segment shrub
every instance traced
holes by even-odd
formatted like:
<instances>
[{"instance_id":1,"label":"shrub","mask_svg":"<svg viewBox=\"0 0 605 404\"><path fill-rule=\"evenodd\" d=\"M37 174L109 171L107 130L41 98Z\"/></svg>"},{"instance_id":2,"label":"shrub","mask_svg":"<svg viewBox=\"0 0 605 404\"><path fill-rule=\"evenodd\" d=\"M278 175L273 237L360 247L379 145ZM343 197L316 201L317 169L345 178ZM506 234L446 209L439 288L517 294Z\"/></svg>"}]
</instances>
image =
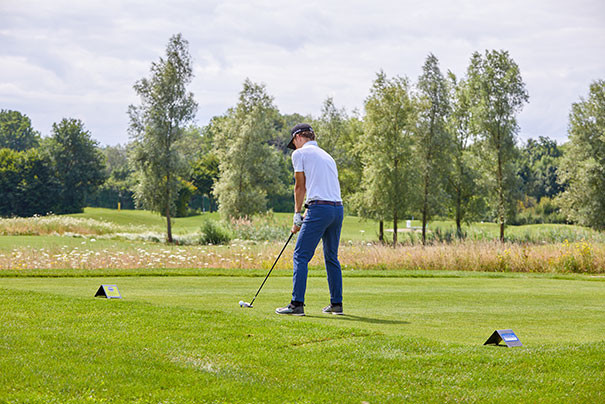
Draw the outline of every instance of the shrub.
<instances>
[{"instance_id":1,"label":"shrub","mask_svg":"<svg viewBox=\"0 0 605 404\"><path fill-rule=\"evenodd\" d=\"M229 231L222 226L217 222L211 220L207 220L202 223L201 230L202 234L200 239L200 243L205 244L226 244L231 241L232 237Z\"/></svg>"},{"instance_id":2,"label":"shrub","mask_svg":"<svg viewBox=\"0 0 605 404\"><path fill-rule=\"evenodd\" d=\"M510 224L517 225L552 223L556 223L561 224L566 223L566 218L561 212L559 208L553 200L547 197L543 197L538 204L532 197L525 203L520 203L519 210L513 219L511 219Z\"/></svg>"},{"instance_id":3,"label":"shrub","mask_svg":"<svg viewBox=\"0 0 605 404\"><path fill-rule=\"evenodd\" d=\"M288 234L290 228L286 225L277 221L271 212L263 215L255 215L252 219L246 218L232 219L230 226L231 231L235 238L243 240L264 241L283 240Z\"/></svg>"}]
</instances>

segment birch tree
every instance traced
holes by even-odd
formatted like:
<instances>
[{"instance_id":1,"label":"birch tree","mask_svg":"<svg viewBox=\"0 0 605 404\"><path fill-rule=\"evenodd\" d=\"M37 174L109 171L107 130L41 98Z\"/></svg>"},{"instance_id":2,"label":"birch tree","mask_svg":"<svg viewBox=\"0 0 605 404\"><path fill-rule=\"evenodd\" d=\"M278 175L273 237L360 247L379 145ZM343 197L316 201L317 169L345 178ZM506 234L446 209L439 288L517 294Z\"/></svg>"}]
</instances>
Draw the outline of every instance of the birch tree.
<instances>
[{"instance_id":1,"label":"birch tree","mask_svg":"<svg viewBox=\"0 0 605 404\"><path fill-rule=\"evenodd\" d=\"M580 224L602 230L605 229L605 80L597 80L591 84L588 97L572 105L569 127L569 144L567 152L563 156L560 173L560 180L562 184L566 183L568 187L560 198L562 209L568 218Z\"/></svg>"},{"instance_id":2,"label":"birch tree","mask_svg":"<svg viewBox=\"0 0 605 404\"><path fill-rule=\"evenodd\" d=\"M393 246L397 244L398 221L411 211L413 205L416 179L414 164L412 131L414 115L413 104L411 99L408 79L397 76L389 80L382 70L377 75L365 104L364 134L359 144L361 151L363 171L360 189L356 199L357 211L362 216L380 221L380 230L379 238L383 239L382 224L385 220L393 220Z\"/></svg>"},{"instance_id":3,"label":"birch tree","mask_svg":"<svg viewBox=\"0 0 605 404\"><path fill-rule=\"evenodd\" d=\"M417 102L418 114L414 133L415 143L415 149L418 159L418 166L420 181L420 209L422 220L422 242L426 245L426 228L428 220L435 214L443 209L447 195L445 188L452 144L449 133L446 129L446 121L449 111L449 102L446 81L439 68L438 59L430 53L426 60L417 84L418 92Z\"/></svg>"},{"instance_id":4,"label":"birch tree","mask_svg":"<svg viewBox=\"0 0 605 404\"><path fill-rule=\"evenodd\" d=\"M475 166L475 156L472 151L471 110L469 87L464 79L458 80L454 74L449 72L448 76L451 108L447 123L447 128L450 133L453 144L451 152L451 165L448 177L447 189L450 196L449 201L449 210L456 223L456 234L458 238L462 238L462 223L467 222L474 218L485 209L485 204L482 191L480 187L479 174Z\"/></svg>"},{"instance_id":5,"label":"birch tree","mask_svg":"<svg viewBox=\"0 0 605 404\"><path fill-rule=\"evenodd\" d=\"M270 144L275 134L274 122L278 112L273 103L273 98L268 94L264 85L254 83L246 78L237 106L228 112L226 119L222 120L215 136L219 161L219 177L212 191L219 201L219 211L226 217L243 217L266 211L267 207L267 194L280 192L280 188L284 186L280 180L280 174L283 170L280 164L282 159L281 152Z\"/></svg>"},{"instance_id":6,"label":"birch tree","mask_svg":"<svg viewBox=\"0 0 605 404\"><path fill-rule=\"evenodd\" d=\"M491 204L500 227L500 240L504 242L504 230L507 218L514 213L516 181L516 169L514 163L516 156L516 136L519 129L516 116L527 102L529 97L520 73L519 67L506 51L486 51L484 56L476 51L472 56L467 74L471 92L473 123L473 129L479 143L486 182L489 187Z\"/></svg>"},{"instance_id":7,"label":"birch tree","mask_svg":"<svg viewBox=\"0 0 605 404\"><path fill-rule=\"evenodd\" d=\"M136 170L137 185L135 191L135 198L137 205L165 215L167 227L167 242L173 242L171 217L175 212L179 188L182 184L181 177L185 172L186 166L177 146L186 124L192 121L195 116L197 105L187 87L193 77L193 68L187 42L180 33L170 38L166 51L166 57L152 63L150 77L139 80L133 87L141 100L141 105L128 107L131 122L130 130L133 141L133 151L130 158Z\"/></svg>"}]
</instances>

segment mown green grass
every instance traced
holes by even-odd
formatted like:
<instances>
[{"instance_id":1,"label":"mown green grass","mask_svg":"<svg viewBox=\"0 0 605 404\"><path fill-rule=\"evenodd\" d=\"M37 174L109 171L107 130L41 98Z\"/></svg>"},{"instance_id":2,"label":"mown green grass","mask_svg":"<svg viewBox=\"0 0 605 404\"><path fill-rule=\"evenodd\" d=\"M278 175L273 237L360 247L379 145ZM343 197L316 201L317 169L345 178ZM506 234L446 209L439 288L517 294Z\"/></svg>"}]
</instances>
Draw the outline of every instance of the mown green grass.
<instances>
[{"instance_id":1,"label":"mown green grass","mask_svg":"<svg viewBox=\"0 0 605 404\"><path fill-rule=\"evenodd\" d=\"M537 276L504 276L442 277L430 274L431 278L415 277L387 278L345 276L345 317L326 316L319 314L327 299L327 286L324 277L309 277L305 318L280 317L272 313L274 308L287 302L292 281L287 277L271 277L252 309L240 309L236 302L251 299L262 279L237 276L83 278L0 278L0 402L127 402L156 403L225 402L391 403L410 402L602 402L605 398L605 336L605 290L602 278L571 277L565 279ZM482 346L483 341L497 328L513 328L525 346L513 349ZM123 295L121 301L92 298L100 283L116 283Z\"/></svg>"},{"instance_id":2,"label":"mown green grass","mask_svg":"<svg viewBox=\"0 0 605 404\"><path fill-rule=\"evenodd\" d=\"M562 242L566 239L573 241L584 239L594 239L598 241L605 241L605 235L580 226L556 224L537 224L539 225L507 226L505 233L506 237L512 240L534 242L544 241L551 242ZM100 220L120 226L138 226L152 232L164 233L166 229L165 218L155 213L139 210L116 210L100 208L85 208L84 213L69 216ZM373 242L378 240L378 222L348 215L344 219L341 236L341 242ZM199 232L204 220L221 220L220 215L216 212L211 212L184 218L173 218L173 233L182 235ZM473 223L462 227L469 238L477 240L497 239L499 235L499 225L495 223ZM428 223L428 229L433 232L437 230L450 232L453 238L456 224L452 221L444 221L436 220ZM277 224L288 226L292 223L292 213L274 213L273 216ZM385 237L388 241L393 239L392 223L385 222ZM419 239L420 235L418 228L422 225L420 220L412 220L411 225L417 229L414 237L416 243ZM404 229L406 225L406 219L398 223L398 229ZM402 232L399 236L400 241L409 239L408 235Z\"/></svg>"},{"instance_id":3,"label":"mown green grass","mask_svg":"<svg viewBox=\"0 0 605 404\"><path fill-rule=\"evenodd\" d=\"M159 214L143 210L117 210L101 208L85 208L84 213L67 215L73 217L88 218L100 220L122 226L144 226L150 231L157 231L161 232L166 230L166 219ZM202 221L205 219L219 220L221 216L216 212L181 218L173 218L172 221L174 233L184 234L199 231Z\"/></svg>"},{"instance_id":4,"label":"mown green grass","mask_svg":"<svg viewBox=\"0 0 605 404\"><path fill-rule=\"evenodd\" d=\"M162 232L166 232L166 219L158 214L147 211L139 210L116 210L101 208L85 208L84 213L67 215L68 216L100 220L122 226L144 226L149 231ZM367 221L354 216L346 216L343 225L342 240L362 240L372 241L376 239L377 225L374 221ZM182 218L173 218L173 231L177 234L185 234L199 232L202 224L204 220L221 220L220 216L217 212L213 212ZM274 217L277 223L289 226L292 222L292 214L288 213L273 213Z\"/></svg>"}]
</instances>

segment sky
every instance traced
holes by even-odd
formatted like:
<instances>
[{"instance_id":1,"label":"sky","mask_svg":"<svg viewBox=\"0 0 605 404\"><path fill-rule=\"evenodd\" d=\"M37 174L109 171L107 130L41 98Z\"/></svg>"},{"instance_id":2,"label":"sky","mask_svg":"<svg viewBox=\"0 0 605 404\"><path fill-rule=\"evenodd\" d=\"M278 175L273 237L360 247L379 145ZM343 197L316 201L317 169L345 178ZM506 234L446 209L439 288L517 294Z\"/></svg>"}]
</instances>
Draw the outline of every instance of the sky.
<instances>
[{"instance_id":1,"label":"sky","mask_svg":"<svg viewBox=\"0 0 605 404\"><path fill-rule=\"evenodd\" d=\"M124 144L129 142L127 106L140 103L132 85L148 75L151 63L163 56L170 37L180 32L189 43L195 77L189 87L199 105L195 124L202 126L236 104L245 78L264 84L280 112L319 116L324 99L332 96L337 107L363 114L363 104L377 72L382 69L389 76L400 75L416 82L428 53L433 53L439 60L442 73L450 70L459 77L464 75L472 53L489 49L507 50L520 68L530 99L518 117L520 141L546 135L560 143L567 141L567 126L571 104L587 96L590 82L605 78L605 0L517 0L497 1L481 0L369 1L341 0L305 1L273 0L218 1L90 0L0 0L0 109L17 110L31 118L33 126L44 136L50 135L53 123L65 118L80 118L93 137L102 145Z\"/></svg>"}]
</instances>

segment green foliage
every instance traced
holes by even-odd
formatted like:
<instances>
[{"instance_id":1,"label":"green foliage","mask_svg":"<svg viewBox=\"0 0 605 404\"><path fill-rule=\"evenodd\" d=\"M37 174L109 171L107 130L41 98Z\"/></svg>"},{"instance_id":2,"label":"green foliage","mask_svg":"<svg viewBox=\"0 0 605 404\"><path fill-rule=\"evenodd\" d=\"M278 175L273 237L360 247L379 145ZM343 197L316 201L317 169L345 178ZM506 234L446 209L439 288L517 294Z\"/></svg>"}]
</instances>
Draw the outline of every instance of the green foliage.
<instances>
[{"instance_id":1,"label":"green foliage","mask_svg":"<svg viewBox=\"0 0 605 404\"><path fill-rule=\"evenodd\" d=\"M471 105L469 87L465 79L458 81L453 73L449 72L448 76L449 82L448 88L450 93L451 110L447 120L446 127L450 134L453 143L450 157L452 161L450 167L446 189L449 195L449 215L455 220L456 224L458 237L463 237L462 224L479 219L485 210L485 203L484 193L480 186L480 173L476 168L476 157L472 150Z\"/></svg>"},{"instance_id":2,"label":"green foliage","mask_svg":"<svg viewBox=\"0 0 605 404\"><path fill-rule=\"evenodd\" d=\"M451 154L453 146L451 137L446 125L446 121L450 108L449 96L446 82L438 66L438 59L431 53L427 58L417 84L418 94L416 101L417 117L414 133L414 150L417 157L417 168L420 181L419 193L421 194L418 208L422 218L422 233L423 241L426 241L426 225L433 215L442 213L448 196L445 190L447 175L450 170Z\"/></svg>"},{"instance_id":3,"label":"green foliage","mask_svg":"<svg viewBox=\"0 0 605 404\"><path fill-rule=\"evenodd\" d=\"M538 203L535 198L525 196L524 200L519 202L519 204L516 215L511 221L511 224L516 225L536 224L547 223L566 223L565 215L563 215L557 203L552 199L544 196Z\"/></svg>"},{"instance_id":4,"label":"green foliage","mask_svg":"<svg viewBox=\"0 0 605 404\"><path fill-rule=\"evenodd\" d=\"M267 194L267 211L282 212L292 212L294 205L293 185L294 179L292 171L292 164L290 154L285 155L275 148L274 153L275 162L277 169L276 173L278 184L279 186L271 187Z\"/></svg>"},{"instance_id":5,"label":"green foliage","mask_svg":"<svg viewBox=\"0 0 605 404\"><path fill-rule=\"evenodd\" d=\"M194 213L189 210L189 204L192 197L197 190L195 186L191 182L182 180L178 195L176 203L176 210L175 217L184 217L190 215Z\"/></svg>"},{"instance_id":6,"label":"green foliage","mask_svg":"<svg viewBox=\"0 0 605 404\"><path fill-rule=\"evenodd\" d=\"M95 192L105 179L104 171L105 167L103 156L98 148L98 142L92 139L90 132L85 129L83 122L77 119L64 119L59 123L54 123L52 129L52 136L47 142L46 146L53 165L54 175L59 185L59 192L56 204L56 213L72 213L81 212L85 205L87 196Z\"/></svg>"},{"instance_id":7,"label":"green foliage","mask_svg":"<svg viewBox=\"0 0 605 404\"><path fill-rule=\"evenodd\" d=\"M363 123L355 116L349 117L344 109L338 109L335 104L332 97L328 97L323 104L320 117L313 122L313 127L317 135L317 139L319 146L331 155L337 164L341 192L341 196L345 201L349 200L359 189L359 185L361 180L362 168L361 158L356 151L357 144L363 136Z\"/></svg>"},{"instance_id":8,"label":"green foliage","mask_svg":"<svg viewBox=\"0 0 605 404\"><path fill-rule=\"evenodd\" d=\"M266 211L268 193L281 193L286 192L283 179L290 174L284 170L282 153L269 144L275 133L274 122L278 111L273 104L273 98L267 94L265 86L254 83L247 79L240 94L238 105L229 111L226 118L219 122L216 135L217 154L220 161L219 168L220 176L214 187L213 192L218 199L220 212L226 217L243 217Z\"/></svg>"},{"instance_id":9,"label":"green foliage","mask_svg":"<svg viewBox=\"0 0 605 404\"><path fill-rule=\"evenodd\" d=\"M8 148L13 150L20 151L38 147L40 140L40 135L32 127L30 118L23 114L17 111L7 110L2 109L0 112L0 148Z\"/></svg>"},{"instance_id":10,"label":"green foliage","mask_svg":"<svg viewBox=\"0 0 605 404\"><path fill-rule=\"evenodd\" d=\"M194 162L192 168L191 181L196 188L196 192L201 195L209 198L209 211L215 211L217 208L217 203L212 192L214 185L218 179L219 175L219 160L217 154L212 152L208 152L199 159Z\"/></svg>"},{"instance_id":11,"label":"green foliage","mask_svg":"<svg viewBox=\"0 0 605 404\"><path fill-rule=\"evenodd\" d=\"M416 157L413 152L413 142L414 109L410 95L408 79L397 76L389 80L383 71L377 75L365 104L364 136L358 144L363 170L360 188L353 202L360 216L380 221L392 219L395 228L398 220L410 213L415 204L417 177L415 167ZM395 231L394 243L397 243Z\"/></svg>"},{"instance_id":12,"label":"green foliage","mask_svg":"<svg viewBox=\"0 0 605 404\"><path fill-rule=\"evenodd\" d=\"M262 215L257 215L252 218L244 218L232 219L229 224L230 229L235 239L258 241L266 241L283 240L289 233L291 226L289 222L285 222L276 218L272 211Z\"/></svg>"},{"instance_id":13,"label":"green foliage","mask_svg":"<svg viewBox=\"0 0 605 404\"><path fill-rule=\"evenodd\" d=\"M26 217L36 215L44 215L52 211L56 206L59 187L54 175L50 159L35 149L20 152L5 148L0 150L0 196L0 216L6 217L11 216Z\"/></svg>"},{"instance_id":14,"label":"green foliage","mask_svg":"<svg viewBox=\"0 0 605 404\"><path fill-rule=\"evenodd\" d=\"M558 180L558 169L562 153L555 141L546 137L540 136L537 140L529 139L525 145L521 148L519 170L519 174L523 182L523 193L529 197L535 198L538 202L543 197L553 198L563 191L563 187Z\"/></svg>"},{"instance_id":15,"label":"green foliage","mask_svg":"<svg viewBox=\"0 0 605 404\"><path fill-rule=\"evenodd\" d=\"M167 240L172 243L171 215L175 213L176 202L181 184L181 177L186 176L187 167L178 143L183 136L184 126L194 118L197 108L193 95L186 87L193 79L193 65L188 49L188 43L180 33L170 38L166 51L166 59L161 58L151 66L151 77L141 79L134 85L134 89L141 99L141 106L129 106L129 113L131 121L131 133L134 139L131 159L136 171L137 185L135 191L135 198L138 206L142 206L165 215L167 223Z\"/></svg>"},{"instance_id":16,"label":"green foliage","mask_svg":"<svg viewBox=\"0 0 605 404\"><path fill-rule=\"evenodd\" d=\"M605 80L597 80L590 85L588 98L573 104L570 116L568 149L561 162L560 183L569 185L566 191L561 195L560 200L563 212L568 218L580 224L592 227L596 229L605 229L605 84Z\"/></svg>"},{"instance_id":17,"label":"green foliage","mask_svg":"<svg viewBox=\"0 0 605 404\"><path fill-rule=\"evenodd\" d=\"M231 241L232 237L228 229L222 226L219 222L209 219L203 222L201 228L202 235L200 239L200 244L212 244L214 245L227 244Z\"/></svg>"},{"instance_id":18,"label":"green foliage","mask_svg":"<svg viewBox=\"0 0 605 404\"><path fill-rule=\"evenodd\" d=\"M518 66L506 51L494 51L485 51L484 56L477 52L473 54L467 73L470 90L472 119L471 124L478 141L477 144L483 172L483 179L489 191L491 207L500 225L500 239L504 241L504 228L507 218L512 216L515 206L517 183L515 161L517 151L515 135L518 131L516 116L528 100L528 95Z\"/></svg>"},{"instance_id":19,"label":"green foliage","mask_svg":"<svg viewBox=\"0 0 605 404\"><path fill-rule=\"evenodd\" d=\"M105 174L106 180L94 194L90 195L87 201L87 205L93 207L102 207L116 209L119 202L122 209L135 209L133 189L135 185L134 172L130 166L128 160L129 147L118 145L116 146L106 146L100 149L105 158L106 163L105 168Z\"/></svg>"}]
</instances>

